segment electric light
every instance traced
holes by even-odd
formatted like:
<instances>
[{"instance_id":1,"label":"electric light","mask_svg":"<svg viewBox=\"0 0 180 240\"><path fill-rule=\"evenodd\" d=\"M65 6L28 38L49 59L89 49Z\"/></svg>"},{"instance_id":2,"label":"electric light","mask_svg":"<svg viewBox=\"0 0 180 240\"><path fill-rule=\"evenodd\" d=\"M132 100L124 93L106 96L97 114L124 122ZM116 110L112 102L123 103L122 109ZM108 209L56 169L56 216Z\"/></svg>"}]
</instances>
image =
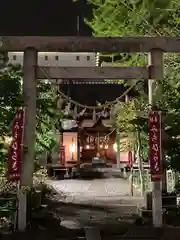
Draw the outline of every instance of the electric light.
<instances>
[{"instance_id":1,"label":"electric light","mask_svg":"<svg viewBox=\"0 0 180 240\"><path fill-rule=\"evenodd\" d=\"M117 143L114 143L113 148L116 153L117 151Z\"/></svg>"},{"instance_id":2,"label":"electric light","mask_svg":"<svg viewBox=\"0 0 180 240\"><path fill-rule=\"evenodd\" d=\"M75 144L73 142L71 145L70 143L69 149L73 154L75 151Z\"/></svg>"},{"instance_id":3,"label":"electric light","mask_svg":"<svg viewBox=\"0 0 180 240\"><path fill-rule=\"evenodd\" d=\"M87 144L86 149L90 149L90 146L88 145Z\"/></svg>"},{"instance_id":4,"label":"electric light","mask_svg":"<svg viewBox=\"0 0 180 240\"><path fill-rule=\"evenodd\" d=\"M72 138L72 141L70 145L69 144L69 149L71 153L71 159L74 160L74 154L76 150L76 146L74 142L74 138Z\"/></svg>"}]
</instances>

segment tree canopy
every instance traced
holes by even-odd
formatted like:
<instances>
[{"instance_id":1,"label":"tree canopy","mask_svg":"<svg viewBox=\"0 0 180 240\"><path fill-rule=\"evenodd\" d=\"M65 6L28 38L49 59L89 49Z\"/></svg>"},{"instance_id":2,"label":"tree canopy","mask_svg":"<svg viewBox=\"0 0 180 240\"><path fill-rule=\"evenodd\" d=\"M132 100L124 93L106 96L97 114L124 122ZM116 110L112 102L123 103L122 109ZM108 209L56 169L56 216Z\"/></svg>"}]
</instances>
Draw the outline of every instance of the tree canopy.
<instances>
[{"instance_id":1,"label":"tree canopy","mask_svg":"<svg viewBox=\"0 0 180 240\"><path fill-rule=\"evenodd\" d=\"M0 151L0 168L3 167L7 159L7 152L9 141L7 141L11 136L11 124L15 115L16 109L23 106L22 85L22 80L23 74L21 66L8 66L8 68L4 70L0 73L0 99L1 103L0 110L0 134L1 138ZM62 115L62 111L58 108L57 103L57 92L55 86L45 83L39 83L37 87L37 112L36 119L37 117L36 136L36 154L35 158L45 151L49 151L56 143L56 132L59 128Z\"/></svg>"},{"instance_id":2,"label":"tree canopy","mask_svg":"<svg viewBox=\"0 0 180 240\"><path fill-rule=\"evenodd\" d=\"M157 0L152 1L150 0L102 0L88 0L89 3L94 5L93 13L93 17L90 21L86 20L88 24L92 27L95 36L135 36L140 35L144 36L149 35L175 35L177 34L174 27L178 28L179 24L179 13L180 3L177 1L169 0L165 0L161 1ZM176 25L174 24L176 21Z\"/></svg>"},{"instance_id":3,"label":"tree canopy","mask_svg":"<svg viewBox=\"0 0 180 240\"><path fill-rule=\"evenodd\" d=\"M88 0L89 4L93 4L93 17L90 19L86 19L86 21L93 30L94 36L167 36L179 36L180 32L179 23L180 25L180 3L175 0L165 0L161 1L157 0L152 1L148 0ZM164 150L170 167L180 170L180 164L178 163L178 159L180 147L180 142L179 138L180 132L179 126L180 112L180 95L179 91L180 73L179 54L170 53L172 54L164 54L164 80L158 83L163 89L163 94L161 97L161 107L165 114L165 133ZM112 118L117 128L128 133L140 130L141 134L142 142L146 143L146 153L148 152L147 145L147 138L148 134L147 129L148 97L147 84L141 80L141 84L135 87L136 93L136 99L140 104L134 106L134 100L130 103L126 104L120 103L116 105L112 111ZM147 63L147 54L121 54L117 53L120 57L117 62L118 65L133 66L141 66ZM143 116L136 113L144 111Z\"/></svg>"}]
</instances>

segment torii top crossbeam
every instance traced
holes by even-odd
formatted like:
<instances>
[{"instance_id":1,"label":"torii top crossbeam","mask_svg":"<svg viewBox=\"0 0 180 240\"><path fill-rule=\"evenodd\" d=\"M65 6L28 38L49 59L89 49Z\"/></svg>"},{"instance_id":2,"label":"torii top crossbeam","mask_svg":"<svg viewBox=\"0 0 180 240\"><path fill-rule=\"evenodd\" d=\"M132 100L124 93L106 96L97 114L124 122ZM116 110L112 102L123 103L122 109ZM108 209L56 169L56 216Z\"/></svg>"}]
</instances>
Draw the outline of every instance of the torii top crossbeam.
<instances>
[{"instance_id":1,"label":"torii top crossbeam","mask_svg":"<svg viewBox=\"0 0 180 240\"><path fill-rule=\"evenodd\" d=\"M111 53L116 52L149 52L153 49L160 49L164 52L180 52L180 37L78 37L59 37L29 36L1 36L0 38L1 42L0 47L0 51L6 51L10 52L17 51L23 52L27 47L32 47L36 49L40 52L101 52L107 52Z\"/></svg>"}]
</instances>

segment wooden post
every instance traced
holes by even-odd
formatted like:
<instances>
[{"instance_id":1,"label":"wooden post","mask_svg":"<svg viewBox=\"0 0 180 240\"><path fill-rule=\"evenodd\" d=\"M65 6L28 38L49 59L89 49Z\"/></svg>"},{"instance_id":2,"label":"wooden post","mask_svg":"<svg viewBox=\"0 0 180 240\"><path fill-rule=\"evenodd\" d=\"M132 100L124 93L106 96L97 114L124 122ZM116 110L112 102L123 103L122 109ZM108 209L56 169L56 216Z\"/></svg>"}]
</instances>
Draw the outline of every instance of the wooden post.
<instances>
[{"instance_id":1,"label":"wooden post","mask_svg":"<svg viewBox=\"0 0 180 240\"><path fill-rule=\"evenodd\" d=\"M88 227L90 228L85 228L85 234L86 240L101 240L100 229L99 229L95 227Z\"/></svg>"},{"instance_id":2,"label":"wooden post","mask_svg":"<svg viewBox=\"0 0 180 240\"><path fill-rule=\"evenodd\" d=\"M24 57L23 68L24 72L23 85L23 93L25 112L24 136L23 143L22 163L21 167L20 184L19 200L18 221L18 231L25 231L26 227L27 207L26 190L28 190L32 187L33 183L34 158L35 148L35 140L36 118L36 78L35 67L37 64L37 51L33 48L27 48L24 52Z\"/></svg>"},{"instance_id":3,"label":"wooden post","mask_svg":"<svg viewBox=\"0 0 180 240\"><path fill-rule=\"evenodd\" d=\"M158 84L158 80L162 80L163 78L163 52L159 49L152 49L152 50L149 54L149 58L150 72L150 78L152 78L148 81L149 95L149 101L150 109L152 108L159 107L159 103L161 99L162 93L162 89ZM162 196L161 181L154 181L156 182L152 182L152 203L153 223L154 227L162 227Z\"/></svg>"},{"instance_id":4,"label":"wooden post","mask_svg":"<svg viewBox=\"0 0 180 240\"><path fill-rule=\"evenodd\" d=\"M116 139L117 149L116 155L117 165L117 169L120 169L120 133L117 129L116 135Z\"/></svg>"},{"instance_id":5,"label":"wooden post","mask_svg":"<svg viewBox=\"0 0 180 240\"><path fill-rule=\"evenodd\" d=\"M77 153L78 159L78 163L80 167L80 159L81 151L80 153L81 144L81 140L79 135L79 131L78 133L78 138L77 151L78 151Z\"/></svg>"}]
</instances>

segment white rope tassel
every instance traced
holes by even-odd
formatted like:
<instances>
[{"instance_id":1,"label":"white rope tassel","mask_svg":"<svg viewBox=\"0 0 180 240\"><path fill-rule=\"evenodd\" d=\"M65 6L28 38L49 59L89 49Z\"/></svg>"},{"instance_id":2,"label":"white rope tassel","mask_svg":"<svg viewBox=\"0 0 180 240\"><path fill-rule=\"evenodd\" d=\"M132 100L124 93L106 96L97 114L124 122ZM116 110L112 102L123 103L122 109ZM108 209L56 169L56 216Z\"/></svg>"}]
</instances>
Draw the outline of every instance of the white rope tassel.
<instances>
[{"instance_id":1,"label":"white rope tassel","mask_svg":"<svg viewBox=\"0 0 180 240\"><path fill-rule=\"evenodd\" d=\"M70 114L71 104L69 101L65 108L64 115L66 115L66 116Z\"/></svg>"},{"instance_id":2,"label":"white rope tassel","mask_svg":"<svg viewBox=\"0 0 180 240\"><path fill-rule=\"evenodd\" d=\"M73 118L76 119L77 119L78 115L77 106L76 104L73 111Z\"/></svg>"},{"instance_id":3,"label":"white rope tassel","mask_svg":"<svg viewBox=\"0 0 180 240\"><path fill-rule=\"evenodd\" d=\"M106 110L108 109L104 109L102 113L102 116L105 118L107 118L109 115L108 111Z\"/></svg>"},{"instance_id":4,"label":"white rope tassel","mask_svg":"<svg viewBox=\"0 0 180 240\"><path fill-rule=\"evenodd\" d=\"M81 104L78 102L71 99L68 99L70 98L59 89L58 91L64 99L65 100L71 102L73 104L79 106L77 107L85 108L85 110L83 114L85 113L86 109L88 109L92 110L94 108L98 109L102 109L106 107L110 107L117 103L117 102L125 97L125 95L127 95L133 87L134 87L139 83L142 78L141 76L139 79L135 80L133 84L126 90L125 91L123 94L116 99L112 101L108 102L104 104L102 104L98 102L97 101L97 106L90 106L82 104ZM42 67L38 66L41 71L47 80L50 81L50 77L49 79L48 74Z\"/></svg>"},{"instance_id":5,"label":"white rope tassel","mask_svg":"<svg viewBox=\"0 0 180 240\"><path fill-rule=\"evenodd\" d=\"M84 108L79 114L79 116L83 116L86 111L86 108Z\"/></svg>"},{"instance_id":6,"label":"white rope tassel","mask_svg":"<svg viewBox=\"0 0 180 240\"><path fill-rule=\"evenodd\" d=\"M57 106L58 108L62 108L63 102L64 104L64 100L59 94L57 101Z\"/></svg>"}]
</instances>

